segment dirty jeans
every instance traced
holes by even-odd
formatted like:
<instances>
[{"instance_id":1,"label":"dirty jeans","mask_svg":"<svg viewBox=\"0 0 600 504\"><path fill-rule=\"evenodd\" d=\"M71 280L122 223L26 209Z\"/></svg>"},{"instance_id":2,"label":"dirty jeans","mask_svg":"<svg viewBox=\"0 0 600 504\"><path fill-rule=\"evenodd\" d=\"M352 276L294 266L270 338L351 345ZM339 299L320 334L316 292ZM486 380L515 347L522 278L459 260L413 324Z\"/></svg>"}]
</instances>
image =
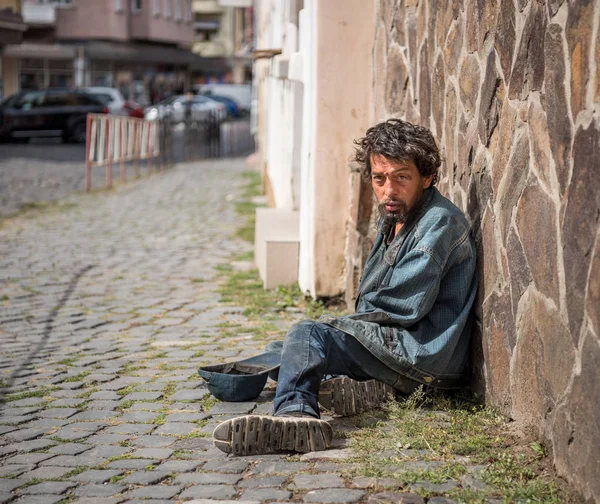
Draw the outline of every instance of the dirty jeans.
<instances>
[{"instance_id":1,"label":"dirty jeans","mask_svg":"<svg viewBox=\"0 0 600 504\"><path fill-rule=\"evenodd\" d=\"M389 368L374 356L354 337L326 324L312 321L303 321L293 326L286 336L284 341L274 406L274 416L302 412L319 418L318 395L320 383L325 375L344 375L357 380L376 379L394 386L402 392L411 393L419 384L407 378L399 377L398 373Z\"/></svg>"}]
</instances>

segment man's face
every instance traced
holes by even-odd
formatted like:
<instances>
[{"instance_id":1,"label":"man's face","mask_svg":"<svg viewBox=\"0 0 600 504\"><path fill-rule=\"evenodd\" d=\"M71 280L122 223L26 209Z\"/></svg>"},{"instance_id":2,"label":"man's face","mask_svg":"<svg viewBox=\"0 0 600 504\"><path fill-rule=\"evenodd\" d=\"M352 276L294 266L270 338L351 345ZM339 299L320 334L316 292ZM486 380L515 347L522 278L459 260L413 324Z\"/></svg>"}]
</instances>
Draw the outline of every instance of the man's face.
<instances>
[{"instance_id":1,"label":"man's face","mask_svg":"<svg viewBox=\"0 0 600 504\"><path fill-rule=\"evenodd\" d=\"M371 155L371 179L373 188L379 203L379 209L382 217L389 223L403 223L408 213L420 199L425 189L430 187L434 175L426 177L421 176L413 160L401 161L390 160L380 155Z\"/></svg>"}]
</instances>

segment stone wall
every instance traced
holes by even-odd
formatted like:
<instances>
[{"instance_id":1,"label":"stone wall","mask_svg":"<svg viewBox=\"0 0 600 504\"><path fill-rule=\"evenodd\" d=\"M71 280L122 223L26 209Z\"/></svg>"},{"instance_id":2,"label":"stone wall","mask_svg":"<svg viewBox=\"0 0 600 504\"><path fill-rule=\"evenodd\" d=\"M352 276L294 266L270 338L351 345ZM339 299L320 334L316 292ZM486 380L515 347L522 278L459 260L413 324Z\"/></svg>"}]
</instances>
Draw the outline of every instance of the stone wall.
<instances>
[{"instance_id":1,"label":"stone wall","mask_svg":"<svg viewBox=\"0 0 600 504\"><path fill-rule=\"evenodd\" d=\"M600 2L552 0L379 0L374 52L373 83L375 118L401 117L430 127L438 140L445 159L439 188L471 217L479 247L481 284L477 309L478 325L473 344L473 383L484 395L487 403L498 407L517 421L536 427L551 449L558 472L575 484L588 499L600 501L600 343L600 226L600 188L597 178L600 160ZM371 207L370 192L353 174L353 207L349 240L348 285L356 285L355 270L371 237L364 221Z\"/></svg>"}]
</instances>

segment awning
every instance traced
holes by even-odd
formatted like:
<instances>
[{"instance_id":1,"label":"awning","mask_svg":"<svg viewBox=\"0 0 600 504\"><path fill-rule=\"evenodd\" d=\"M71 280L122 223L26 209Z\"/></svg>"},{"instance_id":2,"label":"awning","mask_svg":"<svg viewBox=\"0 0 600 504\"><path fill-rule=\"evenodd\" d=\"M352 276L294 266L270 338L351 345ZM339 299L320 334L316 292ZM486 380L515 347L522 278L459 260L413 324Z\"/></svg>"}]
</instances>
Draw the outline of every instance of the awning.
<instances>
[{"instance_id":1,"label":"awning","mask_svg":"<svg viewBox=\"0 0 600 504\"><path fill-rule=\"evenodd\" d=\"M75 45L57 44L43 44L26 42L18 45L9 45L4 48L4 55L9 57L18 58L30 58L53 59L72 59L75 55Z\"/></svg>"},{"instance_id":2,"label":"awning","mask_svg":"<svg viewBox=\"0 0 600 504\"><path fill-rule=\"evenodd\" d=\"M99 59L111 61L120 61L165 64L190 65L195 55L190 51L185 49L174 47L167 47L147 44L121 43L101 41L92 41L84 44L87 56L92 59Z\"/></svg>"}]
</instances>

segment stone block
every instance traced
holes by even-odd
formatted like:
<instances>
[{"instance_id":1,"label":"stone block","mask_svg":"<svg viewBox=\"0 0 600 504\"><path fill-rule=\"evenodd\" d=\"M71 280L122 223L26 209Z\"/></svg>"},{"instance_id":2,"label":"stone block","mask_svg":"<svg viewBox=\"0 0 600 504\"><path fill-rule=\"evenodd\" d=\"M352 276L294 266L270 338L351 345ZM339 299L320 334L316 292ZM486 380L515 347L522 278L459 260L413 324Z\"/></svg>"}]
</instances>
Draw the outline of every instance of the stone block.
<instances>
[{"instance_id":1,"label":"stone block","mask_svg":"<svg viewBox=\"0 0 600 504\"><path fill-rule=\"evenodd\" d=\"M186 489L180 496L181 499L229 499L236 496L237 492L233 486L229 485L214 485L208 484L204 485L192 486Z\"/></svg>"},{"instance_id":2,"label":"stone block","mask_svg":"<svg viewBox=\"0 0 600 504\"><path fill-rule=\"evenodd\" d=\"M569 177L572 131L572 121L569 110L565 85L566 73L564 56L563 35L561 26L557 24L551 24L546 31L545 42L545 105L550 143L551 148L556 167L556 172L562 194L565 191Z\"/></svg>"},{"instance_id":3,"label":"stone block","mask_svg":"<svg viewBox=\"0 0 600 504\"><path fill-rule=\"evenodd\" d=\"M600 127L593 121L587 128L581 127L577 130L573 144L573 168L562 228L564 265L569 323L573 338L577 341L582 323L585 304L585 292L588 280L588 272L598 228L598 218L600 206L600 192L597 188L597 161L600 154Z\"/></svg>"},{"instance_id":4,"label":"stone block","mask_svg":"<svg viewBox=\"0 0 600 504\"><path fill-rule=\"evenodd\" d=\"M592 0L583 0L569 4L565 34L569 50L570 60L570 98L573 117L577 118L579 112L588 108L587 97L587 90L591 80L590 52L593 47L593 36L596 2Z\"/></svg>"},{"instance_id":5,"label":"stone block","mask_svg":"<svg viewBox=\"0 0 600 504\"><path fill-rule=\"evenodd\" d=\"M545 58L545 52L544 36L546 28L547 20L544 8L540 3L535 2L532 5L524 25L511 73L508 95L512 99L525 99L531 91L540 91L544 82Z\"/></svg>"}]
</instances>

